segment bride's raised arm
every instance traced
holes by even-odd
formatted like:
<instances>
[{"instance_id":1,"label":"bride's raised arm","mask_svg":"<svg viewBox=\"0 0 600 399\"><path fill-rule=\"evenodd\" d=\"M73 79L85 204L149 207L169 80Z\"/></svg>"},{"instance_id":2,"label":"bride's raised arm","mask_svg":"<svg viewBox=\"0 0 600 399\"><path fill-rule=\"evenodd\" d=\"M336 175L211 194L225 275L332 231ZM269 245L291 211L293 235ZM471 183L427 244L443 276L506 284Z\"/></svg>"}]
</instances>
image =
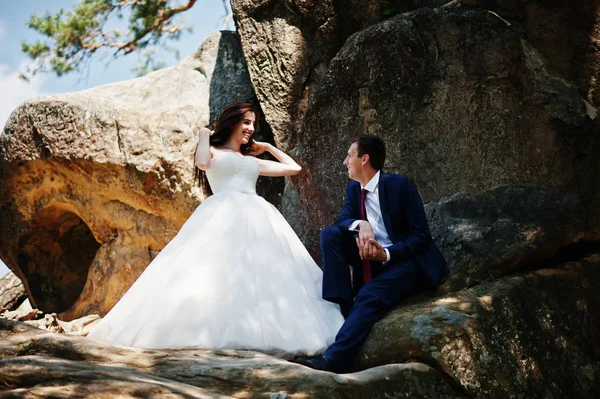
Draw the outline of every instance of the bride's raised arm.
<instances>
[{"instance_id":1,"label":"bride's raised arm","mask_svg":"<svg viewBox=\"0 0 600 399\"><path fill-rule=\"evenodd\" d=\"M254 141L251 148L249 155L259 155L266 151L273 155L279 162L276 162L268 160L257 159L259 167L259 174L263 176L269 176L273 177L284 176L290 176L297 175L302 170L301 166L294 161L290 156L268 143Z\"/></svg>"},{"instance_id":2,"label":"bride's raised arm","mask_svg":"<svg viewBox=\"0 0 600 399\"><path fill-rule=\"evenodd\" d=\"M198 143L195 150L194 159L195 164L199 169L205 170L209 167L211 159L210 141L210 137L212 133L209 129L205 127L201 127L199 131L198 138Z\"/></svg>"}]
</instances>

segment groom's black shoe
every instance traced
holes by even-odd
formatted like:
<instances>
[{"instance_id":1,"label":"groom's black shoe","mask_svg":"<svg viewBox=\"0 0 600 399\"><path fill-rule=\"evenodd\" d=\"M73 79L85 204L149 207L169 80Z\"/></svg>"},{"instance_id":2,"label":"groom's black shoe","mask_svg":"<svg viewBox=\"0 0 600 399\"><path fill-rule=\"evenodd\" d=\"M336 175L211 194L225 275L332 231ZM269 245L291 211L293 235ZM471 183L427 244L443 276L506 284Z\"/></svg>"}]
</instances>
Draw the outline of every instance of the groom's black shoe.
<instances>
[{"instance_id":1,"label":"groom's black shoe","mask_svg":"<svg viewBox=\"0 0 600 399\"><path fill-rule=\"evenodd\" d=\"M336 372L336 369L333 363L327 358L321 355L316 357L311 358L307 357L298 357L292 360L292 362L303 365L309 367L313 369L332 372Z\"/></svg>"}]
</instances>

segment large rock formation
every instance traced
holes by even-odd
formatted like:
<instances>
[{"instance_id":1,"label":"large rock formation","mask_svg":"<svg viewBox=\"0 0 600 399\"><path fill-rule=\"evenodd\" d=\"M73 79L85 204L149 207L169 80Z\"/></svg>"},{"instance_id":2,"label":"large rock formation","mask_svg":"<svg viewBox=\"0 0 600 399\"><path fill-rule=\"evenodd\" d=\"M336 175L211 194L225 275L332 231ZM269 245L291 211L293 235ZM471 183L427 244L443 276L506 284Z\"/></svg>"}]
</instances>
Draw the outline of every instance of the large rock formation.
<instances>
[{"instance_id":1,"label":"large rock formation","mask_svg":"<svg viewBox=\"0 0 600 399\"><path fill-rule=\"evenodd\" d=\"M469 225L482 224L490 227L490 219L509 218L516 205L531 229L507 229L497 232L504 240L516 243L508 251L483 254L490 260L508 259L535 238L530 235L550 235L552 248L537 252L531 259L539 260L552 255L561 247L583 240L598 240L599 219L597 186L600 182L600 137L595 119L596 111L571 84L551 74L536 50L520 35L519 31L498 16L483 10L460 9L456 10L425 9L399 15L365 29L351 37L332 61L328 73L323 79L306 114L299 142L294 151L307 170L295 180L305 218L295 217L295 226L313 250L318 251L317 240L319 229L331 223L341 207L347 173L342 164L351 138L359 132L379 134L388 145L387 171L403 173L413 178L426 202L443 200L432 218L451 219L442 212L478 205L477 209L460 210L463 223L440 225L439 234L443 252L459 251L463 257L471 249L451 247L469 233ZM523 192L516 189L487 195L486 199L470 202L461 197L445 198L460 193L481 194L498 186L531 187ZM291 203L299 203L290 188L287 195ZM450 263L453 268L466 267L458 261ZM569 225L552 226L553 219ZM569 217L558 216L567 210Z\"/></svg>"},{"instance_id":2,"label":"large rock formation","mask_svg":"<svg viewBox=\"0 0 600 399\"><path fill-rule=\"evenodd\" d=\"M299 128L314 91L328 68L329 63L350 35L374 23L387 18L391 15L416 8L443 5L447 0L420 0L397 2L382 0L294 0L285 2L269 0L232 0L231 3L251 78L263 110L268 119L278 145L285 150L290 149L296 141Z\"/></svg>"},{"instance_id":3,"label":"large rock formation","mask_svg":"<svg viewBox=\"0 0 600 399\"><path fill-rule=\"evenodd\" d=\"M597 106L599 97L596 78L599 58L596 44L600 30L596 16L600 3L596 0L521 1L505 0L473 0L451 1L447 0L375 1L351 0L297 0L282 2L267 0L231 0L232 6L248 64L251 78L257 89L257 95L272 126L279 145L285 148L291 147L299 135L304 115L315 90L328 68L329 63L350 35L370 25L398 14L426 7L475 7L494 11L516 27L527 41L533 45L550 63L554 72L572 82L584 93L587 100Z\"/></svg>"},{"instance_id":4,"label":"large rock formation","mask_svg":"<svg viewBox=\"0 0 600 399\"><path fill-rule=\"evenodd\" d=\"M600 52L597 44L600 39L600 22L597 17L600 9L600 0L556 0L552 1L538 0L521 1L509 0L460 0L463 6L482 8L493 11L511 23L515 24L527 41L533 45L546 59L554 72L558 75L570 81L576 86L589 102L596 106L600 106L600 96L599 83L597 78L600 65Z\"/></svg>"},{"instance_id":5,"label":"large rock formation","mask_svg":"<svg viewBox=\"0 0 600 399\"><path fill-rule=\"evenodd\" d=\"M74 93L56 95L28 101L13 112L0 138L0 171L3 175L0 190L0 256L23 282L33 306L48 312L63 312L63 317L69 319L92 313L104 313L112 307L157 253L175 234L199 202L202 193L193 185L192 151L195 144L195 125L210 123L224 105L254 98L237 36L231 32L211 36L196 53L174 67L152 73L142 78L112 84Z\"/></svg>"}]
</instances>

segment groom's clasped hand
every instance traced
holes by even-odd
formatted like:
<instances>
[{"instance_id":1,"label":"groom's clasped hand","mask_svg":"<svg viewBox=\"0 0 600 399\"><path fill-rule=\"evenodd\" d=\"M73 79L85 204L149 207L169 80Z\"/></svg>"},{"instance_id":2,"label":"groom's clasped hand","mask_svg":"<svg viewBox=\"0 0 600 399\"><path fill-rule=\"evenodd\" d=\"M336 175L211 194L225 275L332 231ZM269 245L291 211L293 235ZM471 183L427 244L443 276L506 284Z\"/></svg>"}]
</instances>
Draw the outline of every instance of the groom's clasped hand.
<instances>
[{"instance_id":1,"label":"groom's clasped hand","mask_svg":"<svg viewBox=\"0 0 600 399\"><path fill-rule=\"evenodd\" d=\"M359 224L359 229L358 234L356 237L356 243L361 260L370 260L382 262L386 262L387 256L382 246L376 239L373 230L368 221L361 221Z\"/></svg>"}]
</instances>

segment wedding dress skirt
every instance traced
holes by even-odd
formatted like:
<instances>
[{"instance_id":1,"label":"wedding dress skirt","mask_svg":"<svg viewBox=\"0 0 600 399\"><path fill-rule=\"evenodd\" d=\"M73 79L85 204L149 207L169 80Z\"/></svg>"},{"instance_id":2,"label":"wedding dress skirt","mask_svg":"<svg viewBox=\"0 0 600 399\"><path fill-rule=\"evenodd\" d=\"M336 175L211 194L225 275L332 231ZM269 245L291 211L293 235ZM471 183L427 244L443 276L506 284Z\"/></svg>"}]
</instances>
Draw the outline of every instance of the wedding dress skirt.
<instances>
[{"instance_id":1,"label":"wedding dress skirt","mask_svg":"<svg viewBox=\"0 0 600 399\"><path fill-rule=\"evenodd\" d=\"M321 299L322 273L285 219L274 207L254 192L258 173L258 165L254 157L242 157L232 152L221 152L212 159L207 175L214 193L197 208L175 237L156 257L122 298L90 333L89 337L115 344L143 348L251 349L274 354L304 353L310 355L319 353L332 343L343 321L339 306Z\"/></svg>"}]
</instances>

